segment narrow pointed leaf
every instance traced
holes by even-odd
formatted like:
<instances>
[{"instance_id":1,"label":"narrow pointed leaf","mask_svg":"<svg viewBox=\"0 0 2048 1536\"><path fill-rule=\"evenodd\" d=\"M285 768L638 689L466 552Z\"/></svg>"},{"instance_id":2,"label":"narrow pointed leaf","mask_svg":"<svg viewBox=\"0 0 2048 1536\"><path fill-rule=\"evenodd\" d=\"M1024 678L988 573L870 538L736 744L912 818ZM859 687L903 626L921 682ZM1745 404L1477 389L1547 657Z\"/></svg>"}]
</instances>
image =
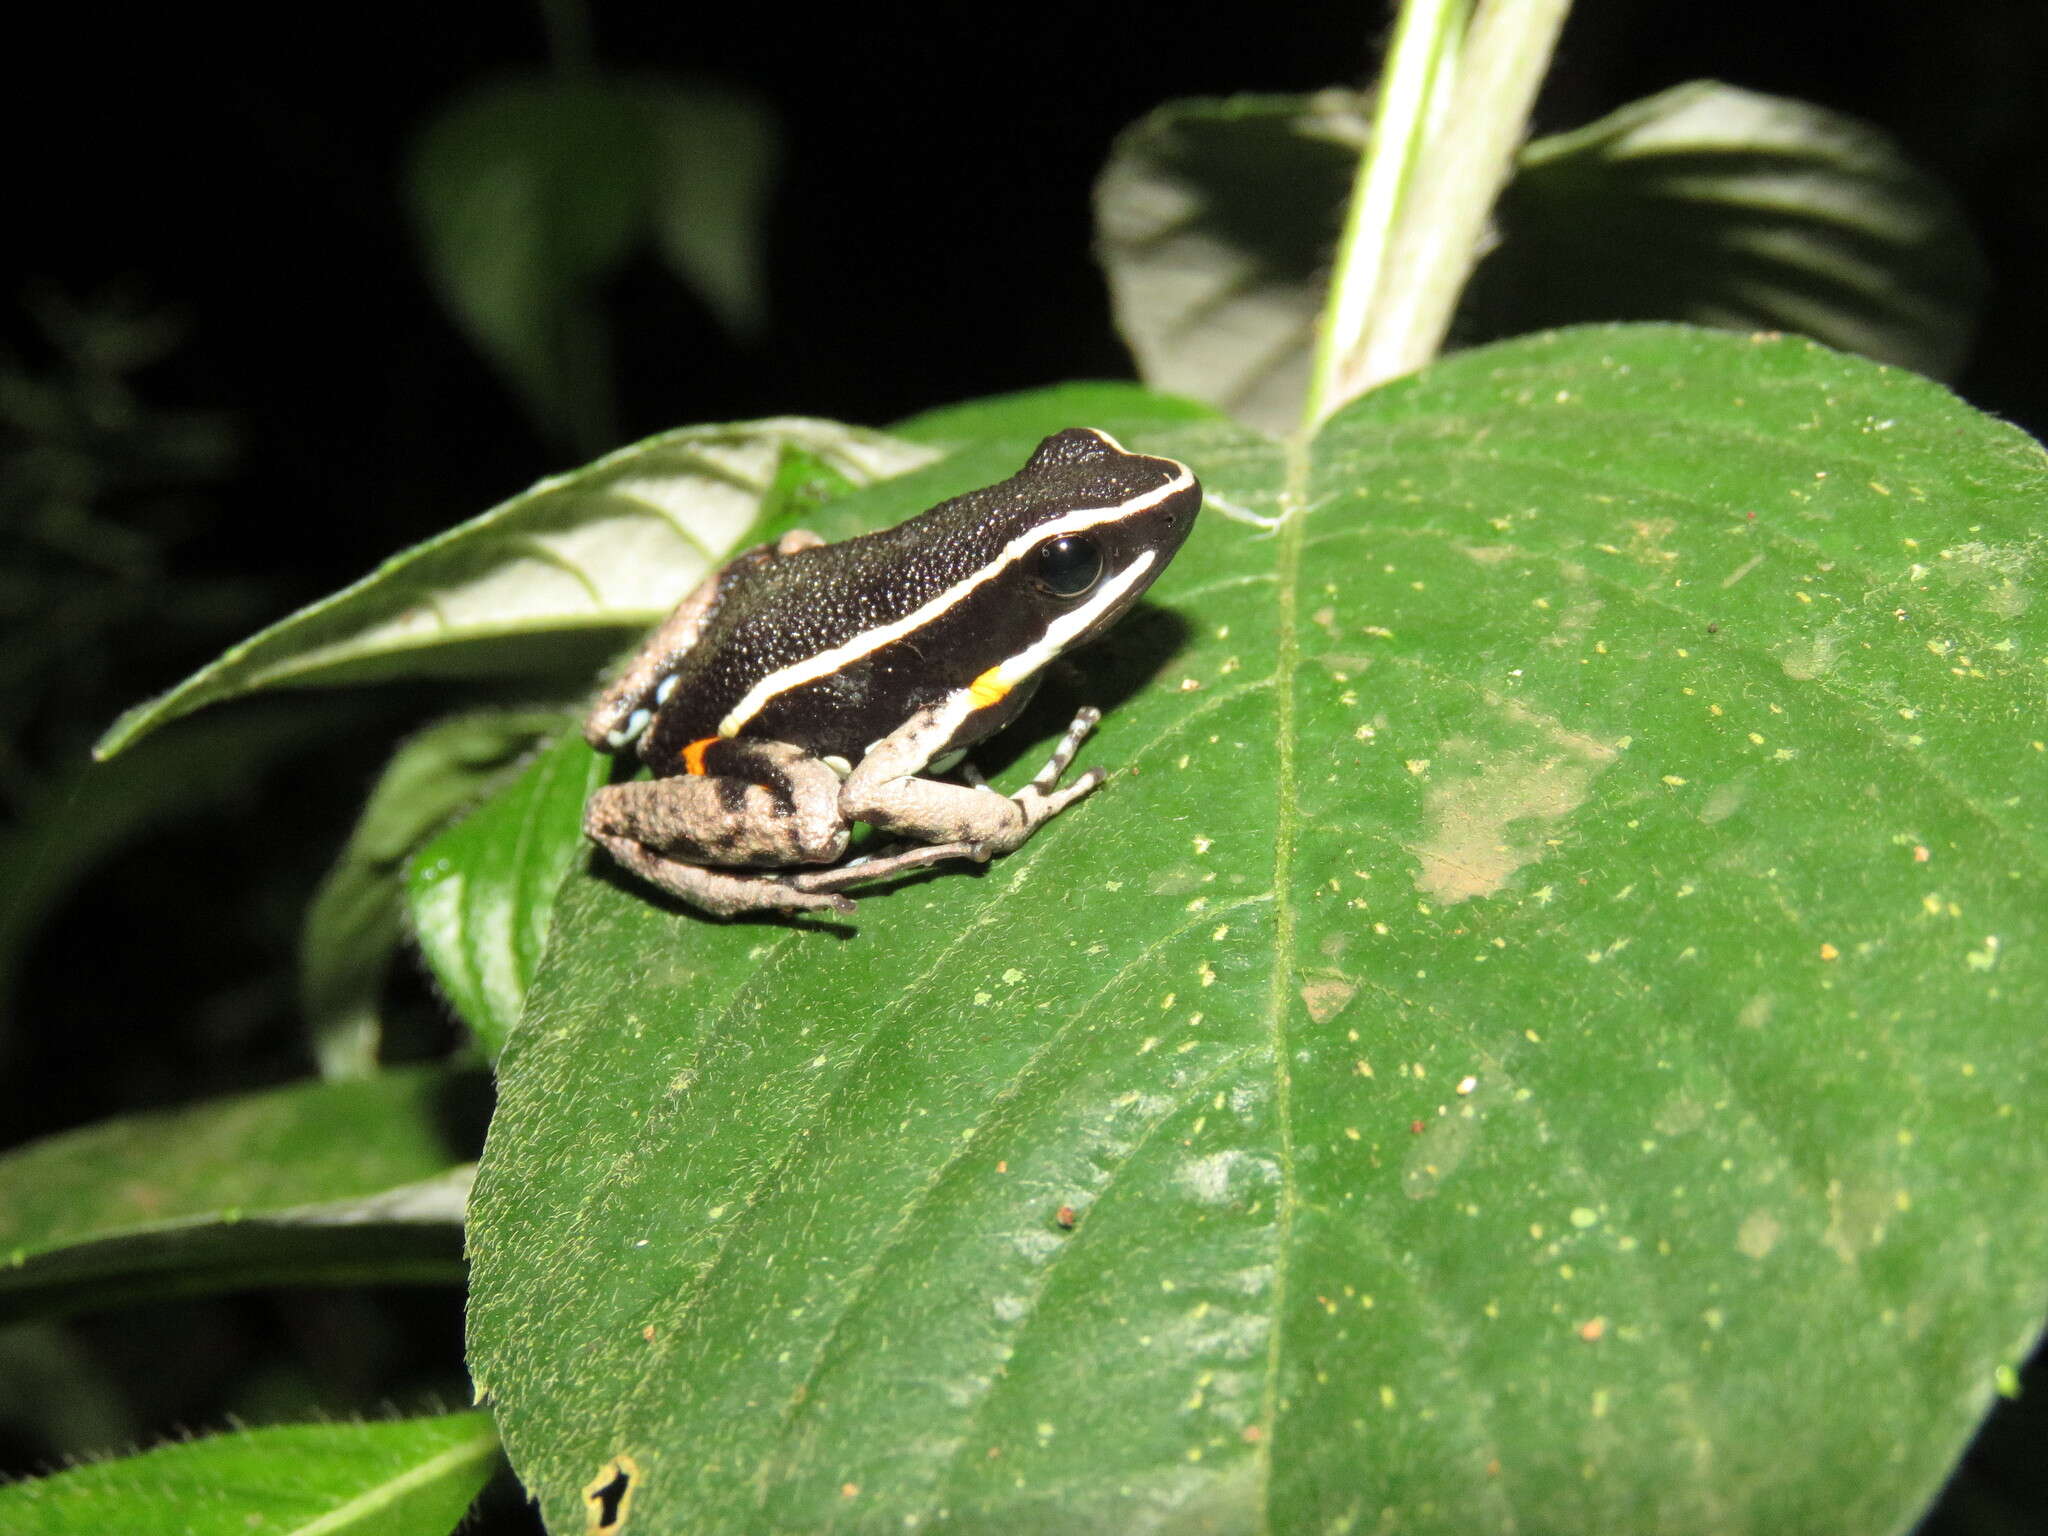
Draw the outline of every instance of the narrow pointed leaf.
<instances>
[{"instance_id":1,"label":"narrow pointed leaf","mask_svg":"<svg viewBox=\"0 0 2048 1536\"><path fill-rule=\"evenodd\" d=\"M1082 760L1127 769L1009 858L866 897L852 932L697 920L607 880L571 879L502 1087L473 1213L472 1366L554 1531L585 1530L588 1490L631 1461L636 1532L796 1529L1622 1530L1869 1532L1910 1521L2040 1327L2048 1241L2048 1142L2032 1118L2048 1087L2048 760L2039 710L2048 633L2035 591L2048 471L2039 447L1921 380L1804 344L1667 328L1600 328L1472 352L1353 404L1299 456L1207 426L1135 439L1192 461L1218 496L1280 526L1207 515L1143 609L1017 729L1042 742L1082 694L1113 706Z\"/></svg>"},{"instance_id":2,"label":"narrow pointed leaf","mask_svg":"<svg viewBox=\"0 0 2048 1536\"><path fill-rule=\"evenodd\" d=\"M631 95L603 81L512 79L478 87L445 108L423 131L407 168L409 203L429 275L446 306L483 353L507 376L543 429L573 444L596 445L611 429L608 346L596 300L598 285L625 261L646 227L649 198L646 120Z\"/></svg>"},{"instance_id":3,"label":"narrow pointed leaf","mask_svg":"<svg viewBox=\"0 0 2048 1536\"><path fill-rule=\"evenodd\" d=\"M358 682L426 673L523 675L560 669L564 647L583 637L590 665L666 612L703 574L784 510L774 499L784 461L792 455L850 487L864 485L929 461L931 453L878 434L824 422L789 418L734 425L681 428L539 484L493 509L388 561L369 577L244 641L167 693L125 713L95 748L107 758L167 721L210 703L262 689Z\"/></svg>"},{"instance_id":4,"label":"narrow pointed leaf","mask_svg":"<svg viewBox=\"0 0 2048 1536\"><path fill-rule=\"evenodd\" d=\"M420 851L406 874L405 896L420 947L448 999L492 1057L500 1051L523 1011L527 988L545 950L557 888L585 848L581 827L582 803L608 776L612 760L589 749L574 726L565 728L557 716L557 737L504 789Z\"/></svg>"},{"instance_id":5,"label":"narrow pointed leaf","mask_svg":"<svg viewBox=\"0 0 2048 1536\"><path fill-rule=\"evenodd\" d=\"M357 1082L311 1083L106 1122L16 1148L0 1157L0 1319L161 1296L279 1284L452 1281L461 1276L461 1234L477 1083L435 1069L413 1068Z\"/></svg>"},{"instance_id":6,"label":"narrow pointed leaf","mask_svg":"<svg viewBox=\"0 0 2048 1536\"><path fill-rule=\"evenodd\" d=\"M400 745L372 792L347 846L310 904L300 943L300 1001L323 1075L331 1079L369 1076L376 1070L381 1028L378 1005L389 962L402 937L402 871L407 859L439 827L513 773L539 742L562 727L559 712L503 711L441 721Z\"/></svg>"},{"instance_id":7,"label":"narrow pointed leaf","mask_svg":"<svg viewBox=\"0 0 2048 1536\"><path fill-rule=\"evenodd\" d=\"M498 1441L488 1413L472 1412L376 1422L290 1425L234 1431L85 1465L0 1487L0 1526L15 1536L103 1536L112 1532L176 1532L183 1536L447 1536L456 1526L499 1461Z\"/></svg>"}]
</instances>

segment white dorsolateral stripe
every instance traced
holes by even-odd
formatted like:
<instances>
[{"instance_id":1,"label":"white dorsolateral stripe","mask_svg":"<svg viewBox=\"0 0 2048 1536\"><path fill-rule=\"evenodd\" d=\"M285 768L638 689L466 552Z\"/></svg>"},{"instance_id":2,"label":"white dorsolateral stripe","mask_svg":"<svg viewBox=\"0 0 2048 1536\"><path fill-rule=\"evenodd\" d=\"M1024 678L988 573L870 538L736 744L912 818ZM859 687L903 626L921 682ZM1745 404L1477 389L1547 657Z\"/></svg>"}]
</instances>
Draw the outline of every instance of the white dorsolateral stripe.
<instances>
[{"instance_id":1,"label":"white dorsolateral stripe","mask_svg":"<svg viewBox=\"0 0 2048 1536\"><path fill-rule=\"evenodd\" d=\"M1102 588L1087 604L1057 619L1037 642L998 665L997 677L1007 690L1026 678L1055 657L1101 613L1115 604L1154 562L1154 553L1148 550ZM926 729L932 742L947 741L966 719L989 702L970 687L956 689ZM942 772L965 753L953 752L925 766L927 772ZM867 747L870 753L883 744L880 739Z\"/></svg>"},{"instance_id":2,"label":"white dorsolateral stripe","mask_svg":"<svg viewBox=\"0 0 2048 1536\"><path fill-rule=\"evenodd\" d=\"M901 619L867 630L838 646L820 652L762 677L720 723L719 735L731 738L776 695L816 680L923 627L1046 540L1137 514L1192 486L1193 475L1184 468L1172 481L1125 502L1106 507L1077 510L1038 526L1011 541L997 557ZM1110 585L1120 594L1134 573L1150 567L1150 551ZM1048 638L1074 617L1099 612L1099 599L1066 616L1048 630ZM1037 654L1047 642L1043 638L1022 655ZM1010 680L1010 664L1005 662L1002 676Z\"/></svg>"}]
</instances>

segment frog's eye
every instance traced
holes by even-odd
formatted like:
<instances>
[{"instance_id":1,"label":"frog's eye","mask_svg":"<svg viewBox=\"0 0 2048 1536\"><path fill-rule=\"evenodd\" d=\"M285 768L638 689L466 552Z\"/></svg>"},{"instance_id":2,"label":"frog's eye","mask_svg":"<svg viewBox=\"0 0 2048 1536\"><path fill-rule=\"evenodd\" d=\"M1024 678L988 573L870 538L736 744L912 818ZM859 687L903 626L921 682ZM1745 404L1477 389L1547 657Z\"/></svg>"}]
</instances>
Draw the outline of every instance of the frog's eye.
<instances>
[{"instance_id":1,"label":"frog's eye","mask_svg":"<svg viewBox=\"0 0 2048 1536\"><path fill-rule=\"evenodd\" d=\"M1101 579L1104 563L1102 552L1095 540L1083 536L1067 535L1050 540L1037 550L1035 580L1040 589L1058 597L1071 599L1085 594Z\"/></svg>"}]
</instances>

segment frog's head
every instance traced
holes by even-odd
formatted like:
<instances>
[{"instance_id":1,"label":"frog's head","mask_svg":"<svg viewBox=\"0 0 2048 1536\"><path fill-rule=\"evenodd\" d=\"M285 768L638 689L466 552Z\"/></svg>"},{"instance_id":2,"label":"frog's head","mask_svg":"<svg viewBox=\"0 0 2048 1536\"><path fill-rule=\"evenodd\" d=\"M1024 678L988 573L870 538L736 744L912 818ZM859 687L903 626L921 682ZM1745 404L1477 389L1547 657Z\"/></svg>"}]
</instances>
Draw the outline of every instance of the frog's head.
<instances>
[{"instance_id":1,"label":"frog's head","mask_svg":"<svg viewBox=\"0 0 2048 1536\"><path fill-rule=\"evenodd\" d=\"M1106 431L1073 427L1045 439L1016 477L988 490L983 536L1001 540L985 567L991 599L972 603L987 626L979 640L986 653L1001 654L1005 679L1014 684L1066 650L1098 636L1135 603L1187 539L1204 494L1193 472L1175 460L1127 452Z\"/></svg>"}]
</instances>

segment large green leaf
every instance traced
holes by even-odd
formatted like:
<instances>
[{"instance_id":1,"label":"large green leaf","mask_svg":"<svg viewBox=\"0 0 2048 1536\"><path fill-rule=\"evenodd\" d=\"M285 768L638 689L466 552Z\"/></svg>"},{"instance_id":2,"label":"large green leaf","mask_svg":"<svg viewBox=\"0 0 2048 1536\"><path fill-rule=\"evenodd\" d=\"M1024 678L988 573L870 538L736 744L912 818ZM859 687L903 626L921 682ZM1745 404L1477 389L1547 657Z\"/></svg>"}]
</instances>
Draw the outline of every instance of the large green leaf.
<instances>
[{"instance_id":1,"label":"large green leaf","mask_svg":"<svg viewBox=\"0 0 2048 1536\"><path fill-rule=\"evenodd\" d=\"M841 489L883 479L930 460L931 451L830 422L784 418L674 430L549 479L450 531L394 557L360 582L289 617L233 648L167 693L127 711L97 744L97 755L109 758L161 724L208 704L262 689L357 682L432 672L522 674L563 669L564 656L587 667L668 611L691 586L761 525L787 513L784 502L822 476Z\"/></svg>"},{"instance_id":2,"label":"large green leaf","mask_svg":"<svg viewBox=\"0 0 2048 1536\"><path fill-rule=\"evenodd\" d=\"M29 1144L0 1156L0 1318L179 1294L278 1284L451 1281L461 1276L461 1225L471 1169L463 1164L478 1085L436 1069L413 1068L355 1082L305 1084L110 1121Z\"/></svg>"},{"instance_id":3,"label":"large green leaf","mask_svg":"<svg viewBox=\"0 0 2048 1536\"><path fill-rule=\"evenodd\" d=\"M1525 148L1496 215L1501 240L1461 305L1457 333L1468 342L1518 335L1542 326L1594 320L1671 319L1742 329L1777 327L1942 376L1960 366L1984 295L1984 265L1952 199L1877 128L1812 105L1697 81L1630 105L1582 129L1537 140ZM1278 432L1298 420L1333 247L1367 129L1368 104L1350 91L1169 102L1124 133L1096 188L1098 248L1123 336L1148 382L1221 405L1242 421Z\"/></svg>"},{"instance_id":4,"label":"large green leaf","mask_svg":"<svg viewBox=\"0 0 2048 1536\"><path fill-rule=\"evenodd\" d=\"M1012 857L867 896L852 929L702 921L605 879L570 879L524 1024L507 1051L472 1217L472 1366L554 1531L584 1531L590 1491L633 1489L632 1531L856 1529L1883 1531L1911 1519L2040 1325L2048 1248L2043 1011L2048 1002L2048 753L2041 718L2048 608L2035 601L2048 472L2038 447L1923 381L1791 340L1611 327L1474 351L1353 404L1298 455L1215 425L1134 434L1134 445L1187 458L1246 520L1208 516L1142 610L1018 729L1043 740L1082 695L1114 705L1082 759L1126 770Z\"/></svg>"},{"instance_id":5,"label":"large green leaf","mask_svg":"<svg viewBox=\"0 0 2048 1536\"><path fill-rule=\"evenodd\" d=\"M290 1425L244 1430L163 1446L133 1456L96 1462L0 1488L0 1526L14 1536L113 1536L117 1533L177 1533L190 1536L444 1536L455 1528L498 1461L498 1442L488 1414L473 1412L375 1422Z\"/></svg>"},{"instance_id":6,"label":"large green leaf","mask_svg":"<svg viewBox=\"0 0 2048 1536\"><path fill-rule=\"evenodd\" d=\"M558 737L503 790L421 850L406 873L405 896L419 946L452 1005L494 1057L502 1048L523 1011L527 988L544 952L557 889L583 847L581 805L608 775L612 759L592 751L574 726L563 730L557 717Z\"/></svg>"}]
</instances>

